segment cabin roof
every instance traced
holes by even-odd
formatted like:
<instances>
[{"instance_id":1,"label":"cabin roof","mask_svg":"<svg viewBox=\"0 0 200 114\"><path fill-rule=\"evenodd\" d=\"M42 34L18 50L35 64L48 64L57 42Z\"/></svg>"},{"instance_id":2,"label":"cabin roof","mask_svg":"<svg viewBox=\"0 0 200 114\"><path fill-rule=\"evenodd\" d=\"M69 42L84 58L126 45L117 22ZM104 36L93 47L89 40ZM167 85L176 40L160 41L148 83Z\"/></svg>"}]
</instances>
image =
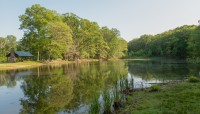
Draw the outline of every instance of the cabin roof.
<instances>
[{"instance_id":1,"label":"cabin roof","mask_svg":"<svg viewBox=\"0 0 200 114\"><path fill-rule=\"evenodd\" d=\"M30 52L20 51L13 51L15 52L15 56L24 57L32 57L33 56ZM5 56L7 57L11 56L10 55L10 53Z\"/></svg>"},{"instance_id":2,"label":"cabin roof","mask_svg":"<svg viewBox=\"0 0 200 114\"><path fill-rule=\"evenodd\" d=\"M25 57L29 57L34 56L29 52L19 51L15 51L15 52L18 56Z\"/></svg>"}]
</instances>

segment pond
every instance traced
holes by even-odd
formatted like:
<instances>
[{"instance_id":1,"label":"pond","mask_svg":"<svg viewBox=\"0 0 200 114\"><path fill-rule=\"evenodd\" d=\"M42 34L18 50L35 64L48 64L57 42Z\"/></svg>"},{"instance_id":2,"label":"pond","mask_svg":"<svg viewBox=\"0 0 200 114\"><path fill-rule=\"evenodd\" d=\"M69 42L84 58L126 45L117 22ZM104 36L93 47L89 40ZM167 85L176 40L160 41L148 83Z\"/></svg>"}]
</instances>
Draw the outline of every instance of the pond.
<instances>
[{"instance_id":1,"label":"pond","mask_svg":"<svg viewBox=\"0 0 200 114\"><path fill-rule=\"evenodd\" d=\"M124 79L128 79L128 84L132 84L131 88L139 88L148 87L155 83L165 83L171 81L184 80L188 75L192 75L199 76L200 69L200 65L191 64L187 64L183 62L177 61L165 61L143 60L117 60L119 61L97 62L92 62L77 64L71 64L59 66L44 66L36 68L23 70L16 70L0 71L0 114L30 113L47 113L74 114L85 113L87 114L90 109L91 104L94 100L94 97L98 96L98 101L102 101L102 95L103 91L107 90L111 90L120 80Z\"/></svg>"}]
</instances>

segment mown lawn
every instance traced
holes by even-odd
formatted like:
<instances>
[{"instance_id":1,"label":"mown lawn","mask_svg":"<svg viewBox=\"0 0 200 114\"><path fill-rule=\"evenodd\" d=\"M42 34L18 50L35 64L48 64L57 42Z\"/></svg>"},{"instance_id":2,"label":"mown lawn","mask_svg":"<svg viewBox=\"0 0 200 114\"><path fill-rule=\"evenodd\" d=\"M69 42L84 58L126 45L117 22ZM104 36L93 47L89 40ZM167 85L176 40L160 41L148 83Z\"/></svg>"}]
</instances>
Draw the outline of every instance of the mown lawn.
<instances>
[{"instance_id":1,"label":"mown lawn","mask_svg":"<svg viewBox=\"0 0 200 114\"><path fill-rule=\"evenodd\" d=\"M182 83L171 84L161 87L160 91L154 92L149 92L148 90L137 92L132 93L132 95L128 96L128 100L125 106L120 109L118 113L127 114L200 114L200 83L180 82Z\"/></svg>"},{"instance_id":2,"label":"mown lawn","mask_svg":"<svg viewBox=\"0 0 200 114\"><path fill-rule=\"evenodd\" d=\"M39 66L44 65L43 63L31 61L25 61L23 62L9 63L1 63L0 66L0 70L8 70L15 69L26 68L30 68Z\"/></svg>"}]
</instances>

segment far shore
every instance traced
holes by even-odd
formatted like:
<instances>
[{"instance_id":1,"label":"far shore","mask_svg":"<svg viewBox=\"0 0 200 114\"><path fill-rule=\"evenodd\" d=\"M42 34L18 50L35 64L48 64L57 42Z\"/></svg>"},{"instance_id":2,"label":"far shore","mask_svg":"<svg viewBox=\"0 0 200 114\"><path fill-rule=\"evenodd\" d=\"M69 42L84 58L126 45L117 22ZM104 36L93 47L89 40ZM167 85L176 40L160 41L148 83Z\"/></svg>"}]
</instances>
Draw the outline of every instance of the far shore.
<instances>
[{"instance_id":1,"label":"far shore","mask_svg":"<svg viewBox=\"0 0 200 114\"><path fill-rule=\"evenodd\" d=\"M77 63L86 62L99 61L96 59L80 59L82 60L74 61L70 61L58 60L54 60L49 62L45 62L29 61L20 62L10 63L0 63L0 70L9 70L20 69L33 68L46 65L60 65L64 64Z\"/></svg>"},{"instance_id":2,"label":"far shore","mask_svg":"<svg viewBox=\"0 0 200 114\"><path fill-rule=\"evenodd\" d=\"M122 59L125 60L133 60L138 61L136 60L144 61L148 61L153 59Z\"/></svg>"}]
</instances>

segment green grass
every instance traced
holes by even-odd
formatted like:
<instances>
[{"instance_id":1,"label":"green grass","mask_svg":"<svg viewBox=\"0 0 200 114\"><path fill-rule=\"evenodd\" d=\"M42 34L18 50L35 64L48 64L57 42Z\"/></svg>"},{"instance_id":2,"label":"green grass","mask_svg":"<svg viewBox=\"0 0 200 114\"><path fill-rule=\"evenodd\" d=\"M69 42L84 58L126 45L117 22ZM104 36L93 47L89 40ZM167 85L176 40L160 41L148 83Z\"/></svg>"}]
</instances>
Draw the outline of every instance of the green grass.
<instances>
[{"instance_id":1,"label":"green grass","mask_svg":"<svg viewBox=\"0 0 200 114\"><path fill-rule=\"evenodd\" d=\"M55 60L50 62L44 61L43 62L31 61L18 62L14 63L0 63L0 70L8 70L17 69L32 68L44 65L59 66L63 65L61 64L77 63L77 61L69 61L59 60ZM99 61L95 59L82 59L78 61L78 63L85 62Z\"/></svg>"},{"instance_id":2,"label":"green grass","mask_svg":"<svg viewBox=\"0 0 200 114\"><path fill-rule=\"evenodd\" d=\"M43 63L31 61L25 61L23 62L9 63L4 63L0 64L0 70L8 70L15 69L26 68L30 68L39 66L44 65Z\"/></svg>"},{"instance_id":3,"label":"green grass","mask_svg":"<svg viewBox=\"0 0 200 114\"><path fill-rule=\"evenodd\" d=\"M172 84L168 85L156 92L152 92L146 91L135 92L130 96L128 96L128 100L125 106L120 109L119 113L123 113L140 114L200 114L200 83L196 83L182 82L184 83Z\"/></svg>"}]
</instances>

